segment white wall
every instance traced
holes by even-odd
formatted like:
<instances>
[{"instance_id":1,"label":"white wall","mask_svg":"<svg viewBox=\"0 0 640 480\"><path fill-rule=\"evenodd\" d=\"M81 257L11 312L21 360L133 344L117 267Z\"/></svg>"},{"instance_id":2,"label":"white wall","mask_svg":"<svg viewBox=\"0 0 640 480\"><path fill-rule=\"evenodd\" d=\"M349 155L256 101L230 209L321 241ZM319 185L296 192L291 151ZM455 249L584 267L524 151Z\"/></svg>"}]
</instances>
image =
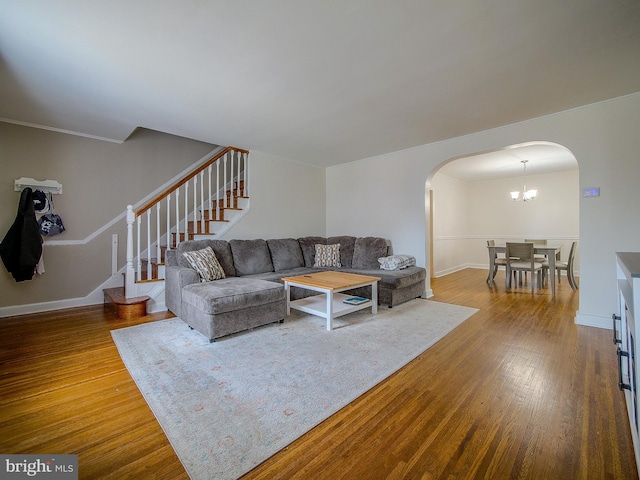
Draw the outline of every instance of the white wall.
<instances>
[{"instance_id":1,"label":"white wall","mask_svg":"<svg viewBox=\"0 0 640 480\"><path fill-rule=\"evenodd\" d=\"M250 154L250 211L237 226L225 234L222 238L229 239L281 238L290 237L294 238L310 235L324 236L326 215L325 202L325 170L323 169L295 162L252 150Z\"/></svg>"},{"instance_id":2,"label":"white wall","mask_svg":"<svg viewBox=\"0 0 640 480\"><path fill-rule=\"evenodd\" d=\"M428 267L429 233L425 213L425 187L430 188L432 178L439 166L448 159L499 149L511 145L532 141L549 141L567 147L578 160L580 188L600 186L601 197L580 199L579 237L580 241L580 306L575 319L580 323L610 328L610 314L617 310L616 298L615 251L640 251L640 136L637 129L640 124L640 94L635 94L508 126L329 168L327 172L327 235L333 235L350 229L355 234L378 234L392 239L395 251L415 254L420 264Z\"/></svg>"},{"instance_id":3,"label":"white wall","mask_svg":"<svg viewBox=\"0 0 640 480\"><path fill-rule=\"evenodd\" d=\"M471 230L470 223L470 214L469 183L441 174L434 176L433 187L432 219L433 231L433 272L436 277L465 268L471 261L467 253L472 243L469 239Z\"/></svg>"},{"instance_id":4,"label":"white wall","mask_svg":"<svg viewBox=\"0 0 640 480\"><path fill-rule=\"evenodd\" d=\"M531 202L513 202L508 195L510 191L522 188L522 177L468 183L439 173L435 175L432 182L433 198L433 253L434 271L436 277L468 267L488 268L486 241L493 239L499 244L508 241L521 241L527 238L541 238L549 240L551 244L562 246L562 258L566 259L572 242L579 237L579 200L580 196L578 170L542 175L527 175L527 185L539 190L537 198Z\"/></svg>"}]
</instances>

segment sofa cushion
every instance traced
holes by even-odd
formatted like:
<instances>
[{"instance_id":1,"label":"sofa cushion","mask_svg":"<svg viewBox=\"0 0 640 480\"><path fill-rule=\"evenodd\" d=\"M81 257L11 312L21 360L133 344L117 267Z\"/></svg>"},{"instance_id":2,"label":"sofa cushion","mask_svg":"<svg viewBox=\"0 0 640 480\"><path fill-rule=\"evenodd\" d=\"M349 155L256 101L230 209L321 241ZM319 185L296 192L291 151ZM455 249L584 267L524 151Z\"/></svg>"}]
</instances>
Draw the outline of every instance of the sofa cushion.
<instances>
[{"instance_id":1,"label":"sofa cushion","mask_svg":"<svg viewBox=\"0 0 640 480\"><path fill-rule=\"evenodd\" d=\"M201 250L209 245L212 248L217 259L224 271L226 277L236 276L231 250L229 243L224 240L219 240L205 239L203 240L193 240L182 242L177 246L177 265L184 267L191 267L188 261L183 254L184 252Z\"/></svg>"},{"instance_id":2,"label":"sofa cushion","mask_svg":"<svg viewBox=\"0 0 640 480\"><path fill-rule=\"evenodd\" d=\"M315 252L314 267L341 267L340 258L340 244L327 245L319 244L315 244Z\"/></svg>"},{"instance_id":3,"label":"sofa cushion","mask_svg":"<svg viewBox=\"0 0 640 480\"><path fill-rule=\"evenodd\" d=\"M184 287L182 293L182 301L190 304L206 314L218 314L271 303L285 299L285 292L283 286L278 283L249 278L236 278L223 279L207 283L197 283Z\"/></svg>"},{"instance_id":4,"label":"sofa cushion","mask_svg":"<svg viewBox=\"0 0 640 480\"><path fill-rule=\"evenodd\" d=\"M271 255L271 258L275 272L278 272L292 269L302 267L304 266L304 260L300 246L297 240L292 238L288 238L284 239L270 239L266 241Z\"/></svg>"},{"instance_id":5,"label":"sofa cushion","mask_svg":"<svg viewBox=\"0 0 640 480\"><path fill-rule=\"evenodd\" d=\"M315 258L315 244L327 244L326 238L322 237L314 236L309 236L305 237L298 238L298 241L301 248L304 260L304 266L311 268L314 266Z\"/></svg>"},{"instance_id":6,"label":"sofa cushion","mask_svg":"<svg viewBox=\"0 0 640 480\"><path fill-rule=\"evenodd\" d=\"M362 237L355 240L354 251L352 265L353 268L368 269L379 269L378 258L387 256L387 251L388 249L386 240L384 238L376 237Z\"/></svg>"},{"instance_id":7,"label":"sofa cushion","mask_svg":"<svg viewBox=\"0 0 640 480\"><path fill-rule=\"evenodd\" d=\"M214 253L213 249L209 246L208 246L201 250L188 252L183 253L193 268L198 272L201 282L208 282L220 279L225 278L225 274Z\"/></svg>"},{"instance_id":8,"label":"sofa cushion","mask_svg":"<svg viewBox=\"0 0 640 480\"><path fill-rule=\"evenodd\" d=\"M352 236L335 236L333 237L328 237L326 243L329 244L340 244L340 262L343 267L351 267L352 265L356 237Z\"/></svg>"},{"instance_id":9,"label":"sofa cushion","mask_svg":"<svg viewBox=\"0 0 640 480\"><path fill-rule=\"evenodd\" d=\"M230 240L229 243L233 257L234 264L237 276L241 276L260 273L273 272L274 270L268 246L266 241L262 239L256 239L254 240Z\"/></svg>"}]
</instances>

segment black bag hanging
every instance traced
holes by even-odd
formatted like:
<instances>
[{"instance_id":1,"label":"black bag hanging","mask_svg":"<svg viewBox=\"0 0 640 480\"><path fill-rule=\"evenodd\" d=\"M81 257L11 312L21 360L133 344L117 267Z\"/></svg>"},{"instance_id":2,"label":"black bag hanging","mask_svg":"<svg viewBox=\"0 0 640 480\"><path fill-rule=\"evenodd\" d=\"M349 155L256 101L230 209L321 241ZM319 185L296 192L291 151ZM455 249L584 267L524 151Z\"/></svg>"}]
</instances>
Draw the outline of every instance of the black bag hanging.
<instances>
[{"instance_id":1,"label":"black bag hanging","mask_svg":"<svg viewBox=\"0 0 640 480\"><path fill-rule=\"evenodd\" d=\"M61 217L56 213L51 193L49 191L48 196L50 209L50 213L45 214L40 217L38 221L40 232L43 236L53 236L61 233L65 231L65 228Z\"/></svg>"},{"instance_id":2,"label":"black bag hanging","mask_svg":"<svg viewBox=\"0 0 640 480\"><path fill-rule=\"evenodd\" d=\"M43 214L49 212L50 208L50 205L47 194L41 190L34 190L33 193L33 197L35 212L37 214Z\"/></svg>"}]
</instances>

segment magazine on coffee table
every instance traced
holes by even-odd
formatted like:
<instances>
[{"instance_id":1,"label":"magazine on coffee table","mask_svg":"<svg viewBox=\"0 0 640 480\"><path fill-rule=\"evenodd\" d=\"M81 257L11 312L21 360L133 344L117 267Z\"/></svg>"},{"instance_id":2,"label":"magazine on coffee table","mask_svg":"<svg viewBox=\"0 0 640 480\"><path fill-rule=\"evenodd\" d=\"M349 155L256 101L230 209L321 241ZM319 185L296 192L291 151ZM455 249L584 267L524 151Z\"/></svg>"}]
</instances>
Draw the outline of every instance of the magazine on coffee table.
<instances>
[{"instance_id":1,"label":"magazine on coffee table","mask_svg":"<svg viewBox=\"0 0 640 480\"><path fill-rule=\"evenodd\" d=\"M369 301L370 299L362 297L349 297L343 301L344 303L354 305L358 305Z\"/></svg>"}]
</instances>

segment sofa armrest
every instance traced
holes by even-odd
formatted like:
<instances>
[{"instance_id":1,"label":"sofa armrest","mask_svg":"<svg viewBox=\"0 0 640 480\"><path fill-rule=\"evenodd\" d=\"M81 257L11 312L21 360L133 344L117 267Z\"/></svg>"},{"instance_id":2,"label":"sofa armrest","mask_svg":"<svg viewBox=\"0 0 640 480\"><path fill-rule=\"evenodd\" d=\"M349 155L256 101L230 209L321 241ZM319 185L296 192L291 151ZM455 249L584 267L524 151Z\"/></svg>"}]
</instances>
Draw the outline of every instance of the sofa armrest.
<instances>
[{"instance_id":1,"label":"sofa armrest","mask_svg":"<svg viewBox=\"0 0 640 480\"><path fill-rule=\"evenodd\" d=\"M165 266L178 266L177 255L177 251L174 249L170 250L165 251Z\"/></svg>"},{"instance_id":2,"label":"sofa armrest","mask_svg":"<svg viewBox=\"0 0 640 480\"><path fill-rule=\"evenodd\" d=\"M182 290L185 286L201 282L198 273L192 268L177 266L171 266L165 268L165 304L167 308L177 316L180 317L182 312Z\"/></svg>"}]
</instances>

